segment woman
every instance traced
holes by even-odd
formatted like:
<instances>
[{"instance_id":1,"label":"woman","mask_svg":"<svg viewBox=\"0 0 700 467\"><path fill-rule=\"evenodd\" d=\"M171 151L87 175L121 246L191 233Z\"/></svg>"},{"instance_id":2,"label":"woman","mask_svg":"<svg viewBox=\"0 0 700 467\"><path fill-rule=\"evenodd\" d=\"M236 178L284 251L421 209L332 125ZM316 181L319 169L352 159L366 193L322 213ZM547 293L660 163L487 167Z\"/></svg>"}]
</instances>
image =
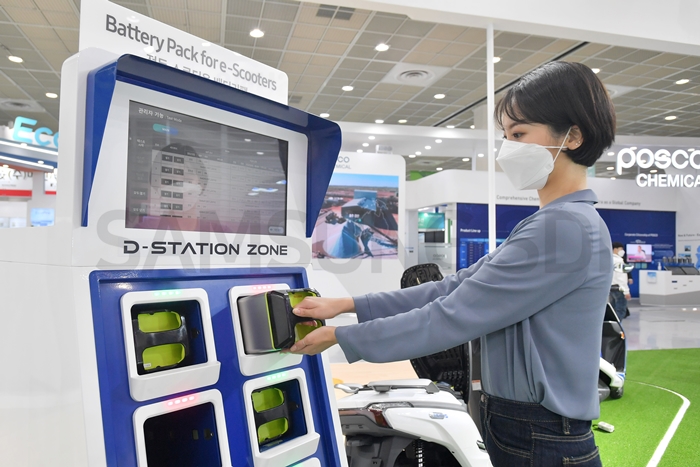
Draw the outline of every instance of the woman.
<instances>
[{"instance_id":1,"label":"woman","mask_svg":"<svg viewBox=\"0 0 700 467\"><path fill-rule=\"evenodd\" d=\"M504 132L504 141L496 160L517 189L537 189L541 208L516 226L504 243L470 267L439 281L393 292L339 299L307 298L294 310L299 316L329 319L345 312L357 312L359 324L337 328L327 327L314 331L289 350L296 353L315 354L338 342L350 363L362 359L374 362L396 361L426 355L481 337L482 353L482 418L484 439L494 467L569 465L601 466L590 423L600 415L597 388L603 315L612 278L612 251L609 233L594 207L596 194L586 188L586 172L614 140L615 115L612 103L602 83L587 66L575 63L551 62L527 74L511 87L496 107L495 117Z\"/></svg>"}]
</instances>

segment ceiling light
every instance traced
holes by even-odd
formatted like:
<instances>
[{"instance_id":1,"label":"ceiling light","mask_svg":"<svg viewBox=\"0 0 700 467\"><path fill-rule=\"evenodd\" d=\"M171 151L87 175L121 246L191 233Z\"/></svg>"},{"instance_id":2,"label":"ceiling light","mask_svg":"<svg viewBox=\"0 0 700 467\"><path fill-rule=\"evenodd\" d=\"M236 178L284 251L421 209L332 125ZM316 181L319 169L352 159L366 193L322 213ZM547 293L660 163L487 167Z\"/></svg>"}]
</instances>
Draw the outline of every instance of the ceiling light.
<instances>
[{"instance_id":1,"label":"ceiling light","mask_svg":"<svg viewBox=\"0 0 700 467\"><path fill-rule=\"evenodd\" d=\"M471 125L470 128L471 129L475 129L475 125Z\"/></svg>"},{"instance_id":2,"label":"ceiling light","mask_svg":"<svg viewBox=\"0 0 700 467\"><path fill-rule=\"evenodd\" d=\"M501 61L501 58L499 57L493 57L493 63L497 63Z\"/></svg>"},{"instance_id":3,"label":"ceiling light","mask_svg":"<svg viewBox=\"0 0 700 467\"><path fill-rule=\"evenodd\" d=\"M633 146L628 149L632 150L636 150L638 148L635 146Z\"/></svg>"},{"instance_id":4,"label":"ceiling light","mask_svg":"<svg viewBox=\"0 0 700 467\"><path fill-rule=\"evenodd\" d=\"M427 150L430 150L431 148L431 146L425 146L426 151Z\"/></svg>"},{"instance_id":5,"label":"ceiling light","mask_svg":"<svg viewBox=\"0 0 700 467\"><path fill-rule=\"evenodd\" d=\"M611 170L615 170L615 167L606 167L606 170L611 171Z\"/></svg>"},{"instance_id":6,"label":"ceiling light","mask_svg":"<svg viewBox=\"0 0 700 467\"><path fill-rule=\"evenodd\" d=\"M40 164L44 164L44 161L42 160L38 160L37 163Z\"/></svg>"},{"instance_id":7,"label":"ceiling light","mask_svg":"<svg viewBox=\"0 0 700 467\"><path fill-rule=\"evenodd\" d=\"M368 139L371 140L375 140L375 136L369 136Z\"/></svg>"},{"instance_id":8,"label":"ceiling light","mask_svg":"<svg viewBox=\"0 0 700 467\"><path fill-rule=\"evenodd\" d=\"M414 158L417 156L414 154L412 154L407 156L410 158Z\"/></svg>"},{"instance_id":9,"label":"ceiling light","mask_svg":"<svg viewBox=\"0 0 700 467\"><path fill-rule=\"evenodd\" d=\"M616 180L616 177L610 177L611 180Z\"/></svg>"},{"instance_id":10,"label":"ceiling light","mask_svg":"<svg viewBox=\"0 0 700 467\"><path fill-rule=\"evenodd\" d=\"M456 127L453 125L447 125L446 128L450 129L454 129Z\"/></svg>"},{"instance_id":11,"label":"ceiling light","mask_svg":"<svg viewBox=\"0 0 700 467\"><path fill-rule=\"evenodd\" d=\"M615 154L615 152L613 151L611 151L606 154L609 156L614 156Z\"/></svg>"},{"instance_id":12,"label":"ceiling light","mask_svg":"<svg viewBox=\"0 0 700 467\"><path fill-rule=\"evenodd\" d=\"M601 70L598 68L592 68L591 71L592 69L593 73L598 74Z\"/></svg>"},{"instance_id":13,"label":"ceiling light","mask_svg":"<svg viewBox=\"0 0 700 467\"><path fill-rule=\"evenodd\" d=\"M348 92L353 90L355 88L352 86L346 85L341 88L342 90Z\"/></svg>"},{"instance_id":14,"label":"ceiling light","mask_svg":"<svg viewBox=\"0 0 700 467\"><path fill-rule=\"evenodd\" d=\"M24 60L20 57L12 55L8 56L8 58L9 60L15 63L22 63L23 61Z\"/></svg>"},{"instance_id":15,"label":"ceiling light","mask_svg":"<svg viewBox=\"0 0 700 467\"><path fill-rule=\"evenodd\" d=\"M477 156L481 158L482 157L484 157L484 154L483 153L479 153Z\"/></svg>"},{"instance_id":16,"label":"ceiling light","mask_svg":"<svg viewBox=\"0 0 700 467\"><path fill-rule=\"evenodd\" d=\"M441 139L437 139L436 138L435 143L439 144L443 142L442 141Z\"/></svg>"},{"instance_id":17,"label":"ceiling light","mask_svg":"<svg viewBox=\"0 0 700 467\"><path fill-rule=\"evenodd\" d=\"M44 95L49 98L54 99L58 97L58 94L50 92L48 92Z\"/></svg>"},{"instance_id":18,"label":"ceiling light","mask_svg":"<svg viewBox=\"0 0 700 467\"><path fill-rule=\"evenodd\" d=\"M5 168L9 168L9 165L7 164L3 164L3 166L1 167Z\"/></svg>"},{"instance_id":19,"label":"ceiling light","mask_svg":"<svg viewBox=\"0 0 700 467\"><path fill-rule=\"evenodd\" d=\"M357 149L357 151L355 152L359 153L363 153L363 150L361 149Z\"/></svg>"},{"instance_id":20,"label":"ceiling light","mask_svg":"<svg viewBox=\"0 0 700 467\"><path fill-rule=\"evenodd\" d=\"M436 94L435 93L434 98L440 100L438 99L443 99L445 98L445 94L439 93L440 94Z\"/></svg>"},{"instance_id":21,"label":"ceiling light","mask_svg":"<svg viewBox=\"0 0 700 467\"><path fill-rule=\"evenodd\" d=\"M402 119L398 120L399 125L400 124L404 124L407 123L407 120L405 119Z\"/></svg>"},{"instance_id":22,"label":"ceiling light","mask_svg":"<svg viewBox=\"0 0 700 467\"><path fill-rule=\"evenodd\" d=\"M365 143L367 142L363 143L362 144L363 147L368 147L369 145L369 143Z\"/></svg>"},{"instance_id":23,"label":"ceiling light","mask_svg":"<svg viewBox=\"0 0 700 467\"><path fill-rule=\"evenodd\" d=\"M670 121L677 119L677 116L671 115L670 116L666 116L665 119L665 120Z\"/></svg>"},{"instance_id":24,"label":"ceiling light","mask_svg":"<svg viewBox=\"0 0 700 467\"><path fill-rule=\"evenodd\" d=\"M247 138L245 138L244 141L247 142L251 142L251 139Z\"/></svg>"},{"instance_id":25,"label":"ceiling light","mask_svg":"<svg viewBox=\"0 0 700 467\"><path fill-rule=\"evenodd\" d=\"M471 159L467 157L463 158L462 159L463 162L467 162Z\"/></svg>"},{"instance_id":26,"label":"ceiling light","mask_svg":"<svg viewBox=\"0 0 700 467\"><path fill-rule=\"evenodd\" d=\"M436 171L441 171L444 169L442 167L438 167L437 166Z\"/></svg>"},{"instance_id":27,"label":"ceiling light","mask_svg":"<svg viewBox=\"0 0 700 467\"><path fill-rule=\"evenodd\" d=\"M390 46L384 43L379 43L375 48L375 50L380 52L387 51L390 47Z\"/></svg>"},{"instance_id":28,"label":"ceiling light","mask_svg":"<svg viewBox=\"0 0 700 467\"><path fill-rule=\"evenodd\" d=\"M330 116L330 114L328 113L322 113L321 112L320 117L325 118L331 117Z\"/></svg>"},{"instance_id":29,"label":"ceiling light","mask_svg":"<svg viewBox=\"0 0 700 467\"><path fill-rule=\"evenodd\" d=\"M696 150L694 148L690 148L689 150L688 148L688 152L692 152Z\"/></svg>"},{"instance_id":30,"label":"ceiling light","mask_svg":"<svg viewBox=\"0 0 700 467\"><path fill-rule=\"evenodd\" d=\"M259 38L263 37L265 33L258 28L256 28L249 32L251 37L258 38Z\"/></svg>"},{"instance_id":31,"label":"ceiling light","mask_svg":"<svg viewBox=\"0 0 700 467\"><path fill-rule=\"evenodd\" d=\"M380 119L375 120L375 123L378 124L383 124L384 122L384 120Z\"/></svg>"},{"instance_id":32,"label":"ceiling light","mask_svg":"<svg viewBox=\"0 0 700 467\"><path fill-rule=\"evenodd\" d=\"M21 143L20 144L21 147L26 147L27 145L27 143L23 143L25 142Z\"/></svg>"},{"instance_id":33,"label":"ceiling light","mask_svg":"<svg viewBox=\"0 0 700 467\"><path fill-rule=\"evenodd\" d=\"M420 155L423 153L419 151L416 151L415 153L416 155Z\"/></svg>"},{"instance_id":34,"label":"ceiling light","mask_svg":"<svg viewBox=\"0 0 700 467\"><path fill-rule=\"evenodd\" d=\"M255 153L258 155L264 155L264 152L259 151Z\"/></svg>"},{"instance_id":35,"label":"ceiling light","mask_svg":"<svg viewBox=\"0 0 700 467\"><path fill-rule=\"evenodd\" d=\"M658 170L656 169L652 169L651 168L650 173L657 173Z\"/></svg>"},{"instance_id":36,"label":"ceiling light","mask_svg":"<svg viewBox=\"0 0 700 467\"><path fill-rule=\"evenodd\" d=\"M691 80L687 79L680 79L675 82L675 84L680 85L688 83Z\"/></svg>"}]
</instances>

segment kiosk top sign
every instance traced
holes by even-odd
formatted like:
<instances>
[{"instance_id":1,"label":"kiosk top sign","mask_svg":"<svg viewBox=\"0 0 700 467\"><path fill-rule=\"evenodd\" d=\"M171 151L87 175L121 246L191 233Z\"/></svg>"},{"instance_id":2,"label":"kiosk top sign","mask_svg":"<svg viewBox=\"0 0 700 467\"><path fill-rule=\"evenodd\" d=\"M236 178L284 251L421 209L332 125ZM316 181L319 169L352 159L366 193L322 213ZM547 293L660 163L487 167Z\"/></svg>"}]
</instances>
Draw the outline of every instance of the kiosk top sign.
<instances>
[{"instance_id":1,"label":"kiosk top sign","mask_svg":"<svg viewBox=\"0 0 700 467\"><path fill-rule=\"evenodd\" d=\"M80 50L90 47L94 47L113 52L119 55L132 54L180 69L212 80L287 105L288 78L285 73L232 51L217 45L105 0L85 0L81 6L80 36L79 45Z\"/></svg>"}]
</instances>

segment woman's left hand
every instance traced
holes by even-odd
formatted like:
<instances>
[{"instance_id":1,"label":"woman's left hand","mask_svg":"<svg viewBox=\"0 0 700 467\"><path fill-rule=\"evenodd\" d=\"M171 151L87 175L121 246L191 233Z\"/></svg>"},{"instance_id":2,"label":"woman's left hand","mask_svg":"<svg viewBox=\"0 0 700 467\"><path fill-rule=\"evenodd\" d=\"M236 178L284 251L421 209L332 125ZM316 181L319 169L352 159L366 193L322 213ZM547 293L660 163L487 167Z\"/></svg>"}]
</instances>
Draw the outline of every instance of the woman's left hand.
<instances>
[{"instance_id":1,"label":"woman's left hand","mask_svg":"<svg viewBox=\"0 0 700 467\"><path fill-rule=\"evenodd\" d=\"M311 332L302 339L297 342L288 350L290 353L299 354L314 355L320 353L325 350L338 343L335 334L335 327L329 326L323 326Z\"/></svg>"}]
</instances>

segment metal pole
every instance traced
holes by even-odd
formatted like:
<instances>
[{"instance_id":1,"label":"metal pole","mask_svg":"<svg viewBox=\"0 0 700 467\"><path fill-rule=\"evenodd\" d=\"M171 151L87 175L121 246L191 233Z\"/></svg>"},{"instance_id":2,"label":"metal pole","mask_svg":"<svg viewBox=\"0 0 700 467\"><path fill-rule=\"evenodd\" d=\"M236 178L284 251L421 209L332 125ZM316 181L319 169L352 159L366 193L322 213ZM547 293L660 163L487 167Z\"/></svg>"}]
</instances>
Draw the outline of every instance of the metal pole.
<instances>
[{"instance_id":1,"label":"metal pole","mask_svg":"<svg viewBox=\"0 0 700 467\"><path fill-rule=\"evenodd\" d=\"M487 145L488 169L488 212L489 252L493 252L496 247L496 204L495 181L495 124L493 116L495 104L494 55L494 32L493 23L489 23L487 27L486 41L487 45L487 129L488 141Z\"/></svg>"}]
</instances>

